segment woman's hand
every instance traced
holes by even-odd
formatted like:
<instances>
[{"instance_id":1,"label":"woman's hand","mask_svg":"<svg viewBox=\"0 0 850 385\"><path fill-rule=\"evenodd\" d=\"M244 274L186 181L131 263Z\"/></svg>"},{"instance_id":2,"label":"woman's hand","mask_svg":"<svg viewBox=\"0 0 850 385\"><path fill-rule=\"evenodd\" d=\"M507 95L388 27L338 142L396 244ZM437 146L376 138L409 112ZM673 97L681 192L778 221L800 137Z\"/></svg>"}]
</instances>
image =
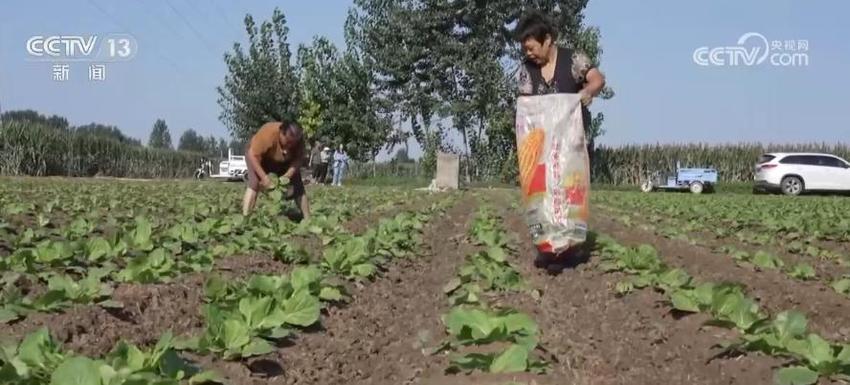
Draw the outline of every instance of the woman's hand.
<instances>
[{"instance_id":1,"label":"woman's hand","mask_svg":"<svg viewBox=\"0 0 850 385\"><path fill-rule=\"evenodd\" d=\"M590 92L584 89L582 89L579 93L582 105L586 107L591 105L593 100L593 97Z\"/></svg>"}]
</instances>

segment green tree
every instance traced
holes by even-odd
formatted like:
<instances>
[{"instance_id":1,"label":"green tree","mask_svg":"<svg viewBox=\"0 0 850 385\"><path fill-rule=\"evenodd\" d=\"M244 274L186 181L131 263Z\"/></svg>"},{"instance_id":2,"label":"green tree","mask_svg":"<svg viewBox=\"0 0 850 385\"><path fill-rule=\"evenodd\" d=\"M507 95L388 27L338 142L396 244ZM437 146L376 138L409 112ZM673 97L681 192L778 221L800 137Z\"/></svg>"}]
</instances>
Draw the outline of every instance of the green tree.
<instances>
[{"instance_id":1,"label":"green tree","mask_svg":"<svg viewBox=\"0 0 850 385\"><path fill-rule=\"evenodd\" d=\"M387 114L383 114L372 87L374 83L374 73L353 45L348 43L349 47L342 55L329 40L323 37L315 37L311 45L300 45L298 52L298 69L301 104L300 122L309 139L330 138L348 145L348 153L352 158L362 160L373 159L387 141L390 125ZM346 31L350 28L347 22Z\"/></svg>"},{"instance_id":2,"label":"green tree","mask_svg":"<svg viewBox=\"0 0 850 385\"><path fill-rule=\"evenodd\" d=\"M338 49L326 37L315 37L311 45L299 45L297 59L298 66L299 88L301 103L299 110L299 121L308 137L312 139L328 134L328 129L323 127L325 119L332 97L330 92L333 86L333 75L334 67L339 59Z\"/></svg>"},{"instance_id":3,"label":"green tree","mask_svg":"<svg viewBox=\"0 0 850 385\"><path fill-rule=\"evenodd\" d=\"M354 50L349 50L335 64L331 73L330 102L325 116L323 120L326 130L321 132L329 136L335 136L348 145L348 152L351 157L362 161L374 159L387 141L391 128L389 116L382 114L371 87L373 83L373 74Z\"/></svg>"},{"instance_id":4,"label":"green tree","mask_svg":"<svg viewBox=\"0 0 850 385\"><path fill-rule=\"evenodd\" d=\"M293 66L290 62L291 54L288 42L288 29L283 12L276 8L270 21L266 21L257 27L251 15L246 15L244 21L248 39L247 53L239 43L235 43L231 52L225 53L224 58L228 71L223 85L217 88L220 97L218 102L222 109L220 119L230 131L233 137L240 140L247 140L263 124L269 121L294 120L299 115L299 95L296 91L297 79Z\"/></svg>"},{"instance_id":5,"label":"green tree","mask_svg":"<svg viewBox=\"0 0 850 385\"><path fill-rule=\"evenodd\" d=\"M409 156L408 150L405 148L400 148L396 153L393 159L395 162L402 163L411 163L415 161L411 158Z\"/></svg>"},{"instance_id":6,"label":"green tree","mask_svg":"<svg viewBox=\"0 0 850 385\"><path fill-rule=\"evenodd\" d=\"M248 141L246 140L233 139L229 142L228 147L234 155L241 155L245 154L246 149Z\"/></svg>"},{"instance_id":7,"label":"green tree","mask_svg":"<svg viewBox=\"0 0 850 385\"><path fill-rule=\"evenodd\" d=\"M527 9L539 9L548 14L560 30L561 44L585 51L598 65L601 52L598 28L584 26L582 13L588 0L494 0L485 2L469 0L356 0L348 21L354 26L349 34L375 72L373 87L401 120L408 121L412 134L424 150L424 160L433 157L433 152L444 147L442 124L431 124L435 120L450 123L462 136L465 150L471 154L465 172L481 177L503 174L504 178L512 178L515 170L506 159L515 159L515 140L513 130L515 103L515 88L513 74L520 64L521 54L511 27ZM601 128L603 117L597 114L587 136L592 140L603 132ZM606 88L603 97L613 97L613 92Z\"/></svg>"},{"instance_id":8,"label":"green tree","mask_svg":"<svg viewBox=\"0 0 850 385\"><path fill-rule=\"evenodd\" d=\"M183 151L189 151L201 153L207 153L207 145L205 139L195 131L193 129L189 129L184 131L179 140L178 150Z\"/></svg>"},{"instance_id":9,"label":"green tree","mask_svg":"<svg viewBox=\"0 0 850 385\"><path fill-rule=\"evenodd\" d=\"M172 138L167 125L165 121L161 119L157 119L152 129L149 139L148 146L152 148L168 149L172 149Z\"/></svg>"},{"instance_id":10,"label":"green tree","mask_svg":"<svg viewBox=\"0 0 850 385\"><path fill-rule=\"evenodd\" d=\"M438 91L448 75L440 69L440 64L453 59L442 54L441 37L450 34L451 25L436 12L431 2L404 0L355 0L355 5L350 12L346 33L349 45L356 47L373 73L373 87L380 105L410 126L411 134L423 148L433 147L430 143L435 136L431 132L440 128L434 126L434 115L441 107ZM446 3L441 0L435 3Z\"/></svg>"},{"instance_id":11,"label":"green tree","mask_svg":"<svg viewBox=\"0 0 850 385\"><path fill-rule=\"evenodd\" d=\"M220 138L218 143L217 150L217 154L221 157L226 157L228 153L228 143L222 138Z\"/></svg>"},{"instance_id":12,"label":"green tree","mask_svg":"<svg viewBox=\"0 0 850 385\"><path fill-rule=\"evenodd\" d=\"M204 153L213 156L218 156L218 142L214 136L210 135L209 137L204 140Z\"/></svg>"}]
</instances>

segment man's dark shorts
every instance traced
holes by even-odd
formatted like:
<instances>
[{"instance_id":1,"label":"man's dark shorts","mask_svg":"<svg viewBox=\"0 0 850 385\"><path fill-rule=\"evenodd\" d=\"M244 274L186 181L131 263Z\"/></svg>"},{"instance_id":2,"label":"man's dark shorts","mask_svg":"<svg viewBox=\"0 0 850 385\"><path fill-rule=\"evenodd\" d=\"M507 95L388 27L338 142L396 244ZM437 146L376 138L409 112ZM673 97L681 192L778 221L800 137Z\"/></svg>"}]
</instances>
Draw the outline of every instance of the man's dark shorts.
<instances>
[{"instance_id":1,"label":"man's dark shorts","mask_svg":"<svg viewBox=\"0 0 850 385\"><path fill-rule=\"evenodd\" d=\"M285 195L286 198L295 200L306 194L305 187L301 175L300 170L297 170L290 180L290 185L288 191L290 193ZM271 163L263 163L261 165L267 174L272 173L280 176L286 173L290 166L288 162L283 164ZM260 191L260 185L259 176L253 168L251 162L247 162L247 168L248 179L247 183L248 187L255 191Z\"/></svg>"}]
</instances>

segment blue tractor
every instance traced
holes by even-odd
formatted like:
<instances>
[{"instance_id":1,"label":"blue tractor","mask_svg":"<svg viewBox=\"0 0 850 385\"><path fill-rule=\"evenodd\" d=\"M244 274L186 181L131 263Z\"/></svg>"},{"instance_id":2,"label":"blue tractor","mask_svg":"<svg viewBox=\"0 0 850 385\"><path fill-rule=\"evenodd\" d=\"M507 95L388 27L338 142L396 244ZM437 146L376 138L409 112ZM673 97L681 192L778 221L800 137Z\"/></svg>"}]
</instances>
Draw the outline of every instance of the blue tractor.
<instances>
[{"instance_id":1,"label":"blue tractor","mask_svg":"<svg viewBox=\"0 0 850 385\"><path fill-rule=\"evenodd\" d=\"M676 175L665 175L658 171L651 174L641 185L641 190L648 193L658 190L688 190L695 194L700 194L704 192L713 192L718 179L718 173L716 169L712 168L681 168L679 162L676 163Z\"/></svg>"}]
</instances>

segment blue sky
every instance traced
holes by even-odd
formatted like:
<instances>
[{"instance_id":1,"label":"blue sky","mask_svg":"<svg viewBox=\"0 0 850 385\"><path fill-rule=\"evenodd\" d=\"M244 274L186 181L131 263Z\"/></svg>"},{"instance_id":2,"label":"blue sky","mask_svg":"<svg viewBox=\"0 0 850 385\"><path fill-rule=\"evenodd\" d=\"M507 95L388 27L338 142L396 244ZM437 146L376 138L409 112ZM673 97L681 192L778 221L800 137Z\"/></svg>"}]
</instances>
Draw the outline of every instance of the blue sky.
<instances>
[{"instance_id":1,"label":"blue sky","mask_svg":"<svg viewBox=\"0 0 850 385\"><path fill-rule=\"evenodd\" d=\"M591 109L606 115L604 144L755 141L778 143L805 141L850 142L850 112L845 94L850 88L850 50L846 40L850 32L845 20L850 3L839 0L811 2L783 0L689 2L677 0L635 1L590 0L585 21L601 28L603 48L602 69L618 95L610 101L597 101ZM175 142L184 129L192 128L204 135L228 136L220 121L215 87L221 84L226 70L221 57L236 41L244 40L241 18L249 12L258 20L268 19L276 5L286 13L293 50L298 43L308 43L314 35L325 35L341 47L343 43L343 25L350 0L295 1L237 0L52 0L42 1L6 0L0 3L0 105L4 110L31 108L43 113L65 115L74 125L95 122L119 126L125 133L145 141L156 118L166 119ZM51 63L29 61L25 43L32 35L101 35L124 32L135 37L140 48L132 61L107 64L105 82L88 81L88 63L70 63L70 80L58 83L51 78ZM807 40L809 66L779 67L767 63L750 67L702 67L692 61L695 48L731 46L746 32L758 32L770 40Z\"/></svg>"}]
</instances>

